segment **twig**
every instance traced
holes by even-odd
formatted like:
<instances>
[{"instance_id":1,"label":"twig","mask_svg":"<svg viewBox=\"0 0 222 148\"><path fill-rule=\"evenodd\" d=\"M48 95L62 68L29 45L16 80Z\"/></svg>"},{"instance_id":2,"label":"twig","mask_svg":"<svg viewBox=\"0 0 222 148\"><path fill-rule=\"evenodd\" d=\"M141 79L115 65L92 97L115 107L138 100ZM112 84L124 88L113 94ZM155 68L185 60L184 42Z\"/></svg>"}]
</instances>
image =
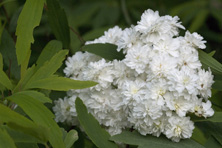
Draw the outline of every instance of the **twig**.
<instances>
[{"instance_id":1,"label":"twig","mask_svg":"<svg viewBox=\"0 0 222 148\"><path fill-rule=\"evenodd\" d=\"M4 12L7 20L8 24L10 24L10 19L6 10L4 6L2 6Z\"/></svg>"},{"instance_id":2,"label":"twig","mask_svg":"<svg viewBox=\"0 0 222 148\"><path fill-rule=\"evenodd\" d=\"M131 25L132 23L132 22L129 15L126 5L126 0L121 0L121 6L123 14L128 25Z\"/></svg>"},{"instance_id":3,"label":"twig","mask_svg":"<svg viewBox=\"0 0 222 148\"><path fill-rule=\"evenodd\" d=\"M74 34L76 34L82 45L86 44L85 43L85 40L82 38L80 34L71 27L69 27Z\"/></svg>"}]
</instances>

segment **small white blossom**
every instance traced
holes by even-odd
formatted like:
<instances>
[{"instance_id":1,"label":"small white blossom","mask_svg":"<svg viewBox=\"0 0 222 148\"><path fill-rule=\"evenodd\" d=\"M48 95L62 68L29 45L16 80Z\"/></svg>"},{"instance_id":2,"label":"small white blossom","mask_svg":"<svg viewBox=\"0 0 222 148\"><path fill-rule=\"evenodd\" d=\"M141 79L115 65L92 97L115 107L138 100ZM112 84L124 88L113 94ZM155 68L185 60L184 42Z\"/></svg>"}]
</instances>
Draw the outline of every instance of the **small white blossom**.
<instances>
[{"instance_id":1,"label":"small white blossom","mask_svg":"<svg viewBox=\"0 0 222 148\"><path fill-rule=\"evenodd\" d=\"M191 34L188 30L187 32L186 30L185 39L187 42L189 44L195 48L205 49L206 47L205 43L207 42L205 41L203 41L203 37L199 35L199 34L195 32Z\"/></svg>"},{"instance_id":2,"label":"small white blossom","mask_svg":"<svg viewBox=\"0 0 222 148\"><path fill-rule=\"evenodd\" d=\"M178 142L181 140L179 139L183 139L190 138L192 136L192 132L194 128L194 124L190 119L189 117L181 117L173 116L168 119L168 124L166 126L165 132L166 136L176 142Z\"/></svg>"},{"instance_id":3,"label":"small white blossom","mask_svg":"<svg viewBox=\"0 0 222 148\"><path fill-rule=\"evenodd\" d=\"M190 119L189 114L192 113L200 117L211 117L214 113L211 102L207 99L211 96L211 87L214 82L212 72L209 70L200 69L202 65L199 59L198 50L206 48L204 38L196 33L186 32L184 37L179 36L179 29L185 29L181 24L177 16L173 17L168 15L164 16L160 16L158 11L148 9L142 14L141 19L136 25L122 30L120 27L116 26L104 32L104 35L93 41L87 41L86 44L107 43L115 44L118 52L122 52L126 56L121 60L115 60L108 61L102 58L87 52L76 52L72 57L68 57L66 61L66 67L64 70L65 75L70 78L85 81L94 81L98 83L96 86L84 89L76 90L71 90L67 92L67 98L57 100L53 108L56 118L56 122L64 122L74 125L78 124L75 107L75 100L77 96L82 99L88 110L111 135L115 135L120 133L125 129L133 128L143 135L151 134L158 137L163 134L174 142L178 142L182 139L191 138L194 127L194 123Z\"/></svg>"}]
</instances>

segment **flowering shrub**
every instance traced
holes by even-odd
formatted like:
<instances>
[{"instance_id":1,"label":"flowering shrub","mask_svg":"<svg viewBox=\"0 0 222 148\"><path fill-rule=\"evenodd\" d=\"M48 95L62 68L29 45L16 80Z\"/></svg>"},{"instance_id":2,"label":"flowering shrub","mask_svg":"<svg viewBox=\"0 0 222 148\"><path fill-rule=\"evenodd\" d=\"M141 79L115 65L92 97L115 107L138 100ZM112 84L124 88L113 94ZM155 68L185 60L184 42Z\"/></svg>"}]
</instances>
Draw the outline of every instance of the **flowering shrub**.
<instances>
[{"instance_id":1,"label":"flowering shrub","mask_svg":"<svg viewBox=\"0 0 222 148\"><path fill-rule=\"evenodd\" d=\"M194 129L194 124L189 117L190 113L194 114L199 117L209 118L215 113L211 107L211 103L208 99L211 95L211 87L214 82L212 73L210 69L204 70L198 56L198 50L206 49L205 42L202 37L197 33L191 33L187 30L184 36L179 36L179 29L185 29L181 24L177 16L173 17L168 15L164 16L159 16L159 12L148 9L142 14L141 19L136 25L123 30L117 26L114 27L105 32L104 35L93 41L86 42L86 45L106 43L115 44L119 53L123 52L126 56L121 60L114 59L110 61L88 52L77 52L72 57L68 57L64 71L65 75L70 78L75 80L94 81L99 83L96 86L80 90L69 90L66 98L57 100L53 109L55 113L57 122L64 122L74 125L78 125L77 115L75 105L75 101L77 97L82 99L88 110L111 135L121 134L122 130L131 128L136 130L143 135L151 134L158 137L163 134L174 142L178 142L182 139L190 138Z\"/></svg>"}]
</instances>

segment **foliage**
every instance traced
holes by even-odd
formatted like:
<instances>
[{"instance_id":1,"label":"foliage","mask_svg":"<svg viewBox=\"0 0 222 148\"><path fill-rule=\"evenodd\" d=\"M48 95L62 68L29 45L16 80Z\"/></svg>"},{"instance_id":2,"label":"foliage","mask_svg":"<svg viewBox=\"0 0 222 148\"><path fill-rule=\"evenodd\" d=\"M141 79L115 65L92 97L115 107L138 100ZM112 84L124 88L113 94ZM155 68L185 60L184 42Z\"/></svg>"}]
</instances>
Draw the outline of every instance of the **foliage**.
<instances>
[{"instance_id":1,"label":"foliage","mask_svg":"<svg viewBox=\"0 0 222 148\"><path fill-rule=\"evenodd\" d=\"M222 87L222 58L221 54L222 40L222 0L178 0L167 1L159 0L155 1L133 0L108 0L104 1L100 0L91 1L91 0L76 1L66 0L1 0L0 5L0 86L1 95L0 98L0 146L14 148L33 147L37 148L46 147L60 148L83 147L118 147L113 141L126 143L128 147L140 146L140 148L147 147L222 147L222 113L221 115L222 107L221 95ZM104 31L108 28L117 24L124 28L136 23L140 18L142 12L148 8L159 10L161 14L165 14L178 15L186 28L192 32L197 31L208 41L206 51L199 51L199 56L204 69L210 67L215 76L211 100L216 113L213 117L208 119L200 118L192 118L195 123L196 128L191 139L182 141L179 143L174 143L168 140L164 137L156 138L149 136L144 137L135 132L126 131L119 135L111 137L87 111L84 105L80 99L76 99L76 105L79 121L85 132L81 131L77 127L73 127L61 124L57 124L54 120L54 115L51 111L52 101L59 98L51 98L48 96L61 96L66 90L87 88L98 84L94 82L86 82L68 79L63 77L62 69L64 60L69 53L72 54L79 50L88 51L110 60L124 58L124 54L117 53L113 52L116 47L110 44L102 44L82 46L86 40L91 40L102 35ZM108 50L100 50L104 48Z\"/></svg>"}]
</instances>

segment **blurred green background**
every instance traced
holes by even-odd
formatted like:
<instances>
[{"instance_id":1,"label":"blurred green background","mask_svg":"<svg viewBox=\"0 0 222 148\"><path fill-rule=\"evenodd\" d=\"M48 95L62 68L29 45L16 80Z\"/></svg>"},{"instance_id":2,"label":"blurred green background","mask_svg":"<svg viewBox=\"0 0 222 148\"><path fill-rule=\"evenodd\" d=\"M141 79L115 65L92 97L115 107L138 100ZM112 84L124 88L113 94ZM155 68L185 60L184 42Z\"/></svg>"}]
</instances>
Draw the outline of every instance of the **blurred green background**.
<instances>
[{"instance_id":1,"label":"blurred green background","mask_svg":"<svg viewBox=\"0 0 222 148\"><path fill-rule=\"evenodd\" d=\"M76 32L85 40L92 40L102 35L108 28L118 25L123 28L128 27L133 24L134 26L139 21L142 13L148 9L158 10L161 15L166 15L179 16L186 29L190 30L190 32L197 32L202 35L207 42L207 47L206 52L216 51L215 58L221 62L222 62L222 0L154 0L156 1L150 0L60 0L59 2L64 9L68 18L70 29L71 42L70 49L72 54L80 49L81 43L76 34ZM25 0L0 0L1 26L4 26L15 39L16 22ZM47 21L46 11L48 7L45 7L40 26L34 30L35 43L32 46L32 56L31 61L35 61L41 51L48 41L55 39ZM184 35L184 31L181 30L181 35Z\"/></svg>"}]
</instances>

